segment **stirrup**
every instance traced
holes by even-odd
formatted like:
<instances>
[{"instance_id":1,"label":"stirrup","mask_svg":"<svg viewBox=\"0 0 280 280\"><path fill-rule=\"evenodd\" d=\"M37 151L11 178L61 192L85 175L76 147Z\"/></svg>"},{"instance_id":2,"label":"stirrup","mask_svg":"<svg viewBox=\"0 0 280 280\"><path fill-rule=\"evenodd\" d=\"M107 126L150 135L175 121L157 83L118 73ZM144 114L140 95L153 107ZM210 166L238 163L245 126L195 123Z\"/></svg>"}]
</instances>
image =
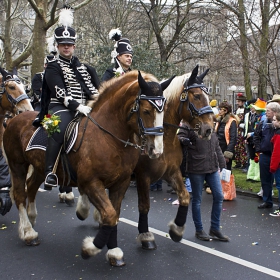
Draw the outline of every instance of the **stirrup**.
<instances>
[{"instance_id":1,"label":"stirrup","mask_svg":"<svg viewBox=\"0 0 280 280\"><path fill-rule=\"evenodd\" d=\"M57 187L58 185L58 178L56 174L51 172L47 174L44 182L44 185L48 187ZM56 181L55 184L50 184L52 183L47 182L48 178L51 174L52 175L54 176Z\"/></svg>"}]
</instances>

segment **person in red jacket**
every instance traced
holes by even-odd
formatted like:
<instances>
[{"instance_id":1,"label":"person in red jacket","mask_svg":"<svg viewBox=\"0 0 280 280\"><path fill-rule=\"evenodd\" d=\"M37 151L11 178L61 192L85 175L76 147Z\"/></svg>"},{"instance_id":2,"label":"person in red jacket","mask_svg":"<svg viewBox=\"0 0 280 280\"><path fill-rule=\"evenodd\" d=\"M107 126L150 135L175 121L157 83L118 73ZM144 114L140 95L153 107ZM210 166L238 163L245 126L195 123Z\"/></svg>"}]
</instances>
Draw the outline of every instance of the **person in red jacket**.
<instances>
[{"instance_id":1,"label":"person in red jacket","mask_svg":"<svg viewBox=\"0 0 280 280\"><path fill-rule=\"evenodd\" d=\"M270 164L270 172L274 174L279 177L280 175L280 113L276 113L272 119L272 123L275 128L275 132L273 137L272 137L271 141L273 145L273 149ZM275 184L278 190L278 207L274 212L269 214L272 216L280 217L280 189L279 184Z\"/></svg>"}]
</instances>

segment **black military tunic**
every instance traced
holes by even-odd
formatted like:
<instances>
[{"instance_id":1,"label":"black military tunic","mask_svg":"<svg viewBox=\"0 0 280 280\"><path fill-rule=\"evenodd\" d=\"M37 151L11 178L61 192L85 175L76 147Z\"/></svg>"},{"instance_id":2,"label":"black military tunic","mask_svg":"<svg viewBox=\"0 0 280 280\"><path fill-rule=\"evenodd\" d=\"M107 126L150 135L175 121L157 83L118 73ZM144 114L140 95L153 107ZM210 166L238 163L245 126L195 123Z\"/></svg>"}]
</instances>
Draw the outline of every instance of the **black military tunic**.
<instances>
[{"instance_id":1,"label":"black military tunic","mask_svg":"<svg viewBox=\"0 0 280 280\"><path fill-rule=\"evenodd\" d=\"M48 63L43 80L41 103L41 110L38 116L32 124L36 126L39 126L45 115L50 112L55 113L61 117L61 122L59 125L62 136L56 133L52 136L56 141L61 142L63 138L64 132L68 124L74 117L77 112L76 109L81 104L86 106L86 101L90 99L94 94L98 93L99 81L96 71L93 67L80 63L77 57L73 56L70 60L59 56Z\"/></svg>"}]
</instances>

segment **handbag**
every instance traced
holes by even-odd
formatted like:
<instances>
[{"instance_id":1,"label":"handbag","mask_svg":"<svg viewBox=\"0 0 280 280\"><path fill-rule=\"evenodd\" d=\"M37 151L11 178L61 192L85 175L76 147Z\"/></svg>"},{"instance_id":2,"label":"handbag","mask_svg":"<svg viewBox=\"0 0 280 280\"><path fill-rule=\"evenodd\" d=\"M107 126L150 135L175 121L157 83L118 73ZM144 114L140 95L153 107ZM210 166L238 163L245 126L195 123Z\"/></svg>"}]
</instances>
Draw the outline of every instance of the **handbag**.
<instances>
[{"instance_id":1,"label":"handbag","mask_svg":"<svg viewBox=\"0 0 280 280\"><path fill-rule=\"evenodd\" d=\"M221 172L220 173L220 179L227 182L231 182L230 181L231 170L230 170L223 168Z\"/></svg>"},{"instance_id":2,"label":"handbag","mask_svg":"<svg viewBox=\"0 0 280 280\"><path fill-rule=\"evenodd\" d=\"M224 196L224 200L234 200L232 199L236 198L236 194L235 179L233 174L230 175L230 180L229 182L222 180L221 181L222 189Z\"/></svg>"}]
</instances>

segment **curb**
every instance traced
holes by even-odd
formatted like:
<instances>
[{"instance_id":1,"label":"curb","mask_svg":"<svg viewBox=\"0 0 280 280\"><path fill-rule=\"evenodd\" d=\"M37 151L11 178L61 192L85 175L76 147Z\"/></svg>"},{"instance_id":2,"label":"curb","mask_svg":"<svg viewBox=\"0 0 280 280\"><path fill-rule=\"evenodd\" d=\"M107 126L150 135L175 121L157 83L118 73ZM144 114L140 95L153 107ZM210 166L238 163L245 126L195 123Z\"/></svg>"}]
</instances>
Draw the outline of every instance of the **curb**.
<instances>
[{"instance_id":1,"label":"curb","mask_svg":"<svg viewBox=\"0 0 280 280\"><path fill-rule=\"evenodd\" d=\"M246 197L256 198L261 200L261 197L259 196L255 193L247 191L245 191L242 189L236 188L236 193L239 195L248 196ZM278 198L276 197L274 197L272 198L273 202L278 203Z\"/></svg>"}]
</instances>

